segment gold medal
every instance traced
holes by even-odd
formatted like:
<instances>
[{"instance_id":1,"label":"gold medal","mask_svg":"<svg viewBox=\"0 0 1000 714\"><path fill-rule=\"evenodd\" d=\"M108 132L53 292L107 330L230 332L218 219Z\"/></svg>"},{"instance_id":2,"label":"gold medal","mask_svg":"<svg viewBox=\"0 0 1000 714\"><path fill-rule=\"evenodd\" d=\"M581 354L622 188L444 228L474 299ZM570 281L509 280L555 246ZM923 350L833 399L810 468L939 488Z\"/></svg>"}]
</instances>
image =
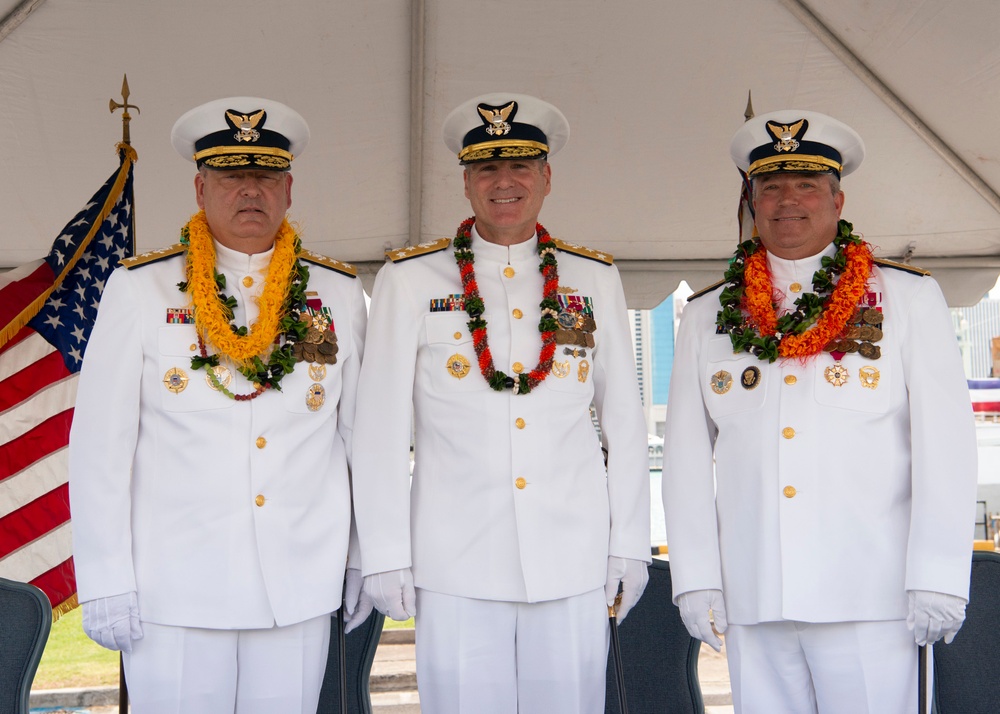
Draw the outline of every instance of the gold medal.
<instances>
[{"instance_id":1,"label":"gold medal","mask_svg":"<svg viewBox=\"0 0 1000 714\"><path fill-rule=\"evenodd\" d=\"M469 374L471 363L466 357L460 354L455 354L448 358L447 368L450 374L457 379L461 379Z\"/></svg>"},{"instance_id":2,"label":"gold medal","mask_svg":"<svg viewBox=\"0 0 1000 714\"><path fill-rule=\"evenodd\" d=\"M571 369L571 365L568 359L567 361L561 362L553 361L551 373L558 378L564 378L570 375Z\"/></svg>"},{"instance_id":3,"label":"gold medal","mask_svg":"<svg viewBox=\"0 0 1000 714\"><path fill-rule=\"evenodd\" d=\"M755 366L749 366L742 372L740 385L747 390L753 390L760 384L761 372L759 368Z\"/></svg>"},{"instance_id":4,"label":"gold medal","mask_svg":"<svg viewBox=\"0 0 1000 714\"><path fill-rule=\"evenodd\" d=\"M586 382L589 372L590 366L588 360L582 360L579 362L577 376L579 382L584 383Z\"/></svg>"},{"instance_id":5,"label":"gold medal","mask_svg":"<svg viewBox=\"0 0 1000 714\"><path fill-rule=\"evenodd\" d=\"M859 369L859 376L862 387L874 390L878 387L880 377L880 373L878 369L872 366L865 366Z\"/></svg>"},{"instance_id":6,"label":"gold medal","mask_svg":"<svg viewBox=\"0 0 1000 714\"><path fill-rule=\"evenodd\" d=\"M316 363L310 363L308 368L310 379L316 382L322 381L326 376L326 367L324 364Z\"/></svg>"},{"instance_id":7,"label":"gold medal","mask_svg":"<svg viewBox=\"0 0 1000 714\"><path fill-rule=\"evenodd\" d=\"M178 394L186 389L189 379L186 373L179 368L174 367L168 370L165 374L163 381L166 388L173 393Z\"/></svg>"},{"instance_id":8,"label":"gold medal","mask_svg":"<svg viewBox=\"0 0 1000 714\"><path fill-rule=\"evenodd\" d=\"M305 399L307 407L310 411L316 412L322 407L325 402L325 388L317 382L309 387Z\"/></svg>"},{"instance_id":9,"label":"gold medal","mask_svg":"<svg viewBox=\"0 0 1000 714\"><path fill-rule=\"evenodd\" d=\"M866 308L862 314L862 320L869 325L880 325L883 319L882 314L880 311L874 308Z\"/></svg>"},{"instance_id":10,"label":"gold medal","mask_svg":"<svg viewBox=\"0 0 1000 714\"><path fill-rule=\"evenodd\" d=\"M710 385L713 392L720 395L727 393L731 388L733 380L731 374L725 370L721 370L713 375L710 380Z\"/></svg>"},{"instance_id":11,"label":"gold medal","mask_svg":"<svg viewBox=\"0 0 1000 714\"><path fill-rule=\"evenodd\" d=\"M205 380L209 387L215 391L219 391L223 388L228 388L232 381L232 374L226 366L222 365L217 365L209 368Z\"/></svg>"},{"instance_id":12,"label":"gold medal","mask_svg":"<svg viewBox=\"0 0 1000 714\"><path fill-rule=\"evenodd\" d=\"M825 368L824 372L825 380L835 387L843 386L848 381L849 372L839 360L832 365Z\"/></svg>"}]
</instances>

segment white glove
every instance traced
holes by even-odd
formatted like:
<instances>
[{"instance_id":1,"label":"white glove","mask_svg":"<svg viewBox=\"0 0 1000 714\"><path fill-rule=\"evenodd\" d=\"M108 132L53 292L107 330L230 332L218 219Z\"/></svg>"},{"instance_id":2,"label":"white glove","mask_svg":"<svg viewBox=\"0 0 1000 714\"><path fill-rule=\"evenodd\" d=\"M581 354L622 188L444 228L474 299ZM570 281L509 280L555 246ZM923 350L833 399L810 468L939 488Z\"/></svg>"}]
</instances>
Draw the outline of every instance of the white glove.
<instances>
[{"instance_id":1,"label":"white glove","mask_svg":"<svg viewBox=\"0 0 1000 714\"><path fill-rule=\"evenodd\" d=\"M365 576L363 589L364 593L370 597L375 608L393 620L404 621L415 615L415 593L412 574L410 568L388 571Z\"/></svg>"},{"instance_id":2,"label":"white glove","mask_svg":"<svg viewBox=\"0 0 1000 714\"><path fill-rule=\"evenodd\" d=\"M632 559L610 556L608 560L606 585L605 590L608 607L614 607L618 593L620 583L622 590L621 597L616 608L616 620L620 624L642 595L648 581L648 568L645 562Z\"/></svg>"},{"instance_id":3,"label":"white glove","mask_svg":"<svg viewBox=\"0 0 1000 714\"><path fill-rule=\"evenodd\" d=\"M678 596L677 603L683 623L691 636L708 644L717 652L721 652L722 642L716 633L724 633L728 626L724 601L722 591L713 589L686 592ZM709 619L709 611L713 612L714 624L714 631Z\"/></svg>"},{"instance_id":4,"label":"white glove","mask_svg":"<svg viewBox=\"0 0 1000 714\"><path fill-rule=\"evenodd\" d=\"M355 629L367 620L373 608L372 598L362 591L363 579L360 569L354 568L348 568L346 572L346 579L344 597L342 605L344 609L345 634Z\"/></svg>"},{"instance_id":5,"label":"white glove","mask_svg":"<svg viewBox=\"0 0 1000 714\"><path fill-rule=\"evenodd\" d=\"M128 653L132 652L132 642L143 637L139 616L136 591L128 593L82 602L82 612L83 628L88 637L103 647Z\"/></svg>"},{"instance_id":6,"label":"white glove","mask_svg":"<svg viewBox=\"0 0 1000 714\"><path fill-rule=\"evenodd\" d=\"M922 646L934 643L943 636L945 644L950 644L964 622L967 601L960 597L936 592L919 590L909 590L908 594L909 610L906 622L909 629L913 631L916 644Z\"/></svg>"}]
</instances>

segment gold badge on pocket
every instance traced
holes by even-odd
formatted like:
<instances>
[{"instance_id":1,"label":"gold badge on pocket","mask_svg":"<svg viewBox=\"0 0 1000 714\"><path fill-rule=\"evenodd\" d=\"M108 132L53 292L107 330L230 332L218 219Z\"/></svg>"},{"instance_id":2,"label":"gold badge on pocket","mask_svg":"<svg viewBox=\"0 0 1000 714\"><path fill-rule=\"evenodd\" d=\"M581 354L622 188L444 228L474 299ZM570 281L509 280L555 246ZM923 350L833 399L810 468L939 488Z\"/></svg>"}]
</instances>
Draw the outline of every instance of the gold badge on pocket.
<instances>
[{"instance_id":1,"label":"gold badge on pocket","mask_svg":"<svg viewBox=\"0 0 1000 714\"><path fill-rule=\"evenodd\" d=\"M182 369L174 367L168 370L165 374L163 381L166 388L173 393L178 394L186 389L189 381L189 377Z\"/></svg>"},{"instance_id":2,"label":"gold badge on pocket","mask_svg":"<svg viewBox=\"0 0 1000 714\"><path fill-rule=\"evenodd\" d=\"M471 365L470 361L464 356L460 354L455 354L448 358L447 369L452 376L458 379L461 379L468 375Z\"/></svg>"},{"instance_id":3,"label":"gold badge on pocket","mask_svg":"<svg viewBox=\"0 0 1000 714\"><path fill-rule=\"evenodd\" d=\"M322 407L325 402L325 388L317 382L309 387L306 396L306 405L309 410L315 412L322 408Z\"/></svg>"},{"instance_id":4,"label":"gold badge on pocket","mask_svg":"<svg viewBox=\"0 0 1000 714\"><path fill-rule=\"evenodd\" d=\"M711 376L710 381L710 385L713 392L720 395L726 394L731 388L733 381L732 375L727 371L721 370Z\"/></svg>"},{"instance_id":5,"label":"gold badge on pocket","mask_svg":"<svg viewBox=\"0 0 1000 714\"><path fill-rule=\"evenodd\" d=\"M877 389L880 378L880 373L878 369L872 366L865 366L860 368L859 375L862 387L874 390Z\"/></svg>"}]
</instances>

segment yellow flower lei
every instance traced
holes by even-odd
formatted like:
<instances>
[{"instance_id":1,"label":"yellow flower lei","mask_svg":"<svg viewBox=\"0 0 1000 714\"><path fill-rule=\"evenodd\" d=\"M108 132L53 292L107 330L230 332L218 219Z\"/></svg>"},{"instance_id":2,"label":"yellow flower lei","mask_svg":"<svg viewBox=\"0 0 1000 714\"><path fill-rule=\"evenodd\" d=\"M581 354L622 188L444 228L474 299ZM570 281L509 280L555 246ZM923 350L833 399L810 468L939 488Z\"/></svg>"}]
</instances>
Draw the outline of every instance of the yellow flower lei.
<instances>
[{"instance_id":1,"label":"yellow flower lei","mask_svg":"<svg viewBox=\"0 0 1000 714\"><path fill-rule=\"evenodd\" d=\"M193 300L195 325L199 334L214 351L230 359L240 368L252 370L254 358L265 355L272 349L281 331L282 307L288 297L293 269L296 264L299 249L297 235L286 219L282 223L275 238L274 251L268 270L264 288L258 300L259 312L257 320L248 326L249 334L239 335L232 329L230 312L220 299L215 277L216 252L204 211L200 211L191 218L186 227L189 243L187 251L187 289Z\"/></svg>"}]
</instances>

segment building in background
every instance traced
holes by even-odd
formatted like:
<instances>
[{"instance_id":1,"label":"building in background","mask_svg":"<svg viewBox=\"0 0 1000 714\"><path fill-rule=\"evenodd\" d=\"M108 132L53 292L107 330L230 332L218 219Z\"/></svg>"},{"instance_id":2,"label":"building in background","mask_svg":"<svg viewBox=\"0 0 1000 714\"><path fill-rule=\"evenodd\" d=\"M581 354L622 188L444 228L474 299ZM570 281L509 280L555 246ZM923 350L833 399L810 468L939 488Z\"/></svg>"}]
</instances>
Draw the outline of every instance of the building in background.
<instances>
[{"instance_id":1,"label":"building in background","mask_svg":"<svg viewBox=\"0 0 1000 714\"><path fill-rule=\"evenodd\" d=\"M676 293L665 299L662 303L652 310L630 310L630 318L633 329L633 345L635 353L637 374L648 433L662 439L664 427L667 399L673 360L677 319L679 315L676 306L683 303L685 298ZM685 287L684 294L689 294Z\"/></svg>"}]
</instances>

